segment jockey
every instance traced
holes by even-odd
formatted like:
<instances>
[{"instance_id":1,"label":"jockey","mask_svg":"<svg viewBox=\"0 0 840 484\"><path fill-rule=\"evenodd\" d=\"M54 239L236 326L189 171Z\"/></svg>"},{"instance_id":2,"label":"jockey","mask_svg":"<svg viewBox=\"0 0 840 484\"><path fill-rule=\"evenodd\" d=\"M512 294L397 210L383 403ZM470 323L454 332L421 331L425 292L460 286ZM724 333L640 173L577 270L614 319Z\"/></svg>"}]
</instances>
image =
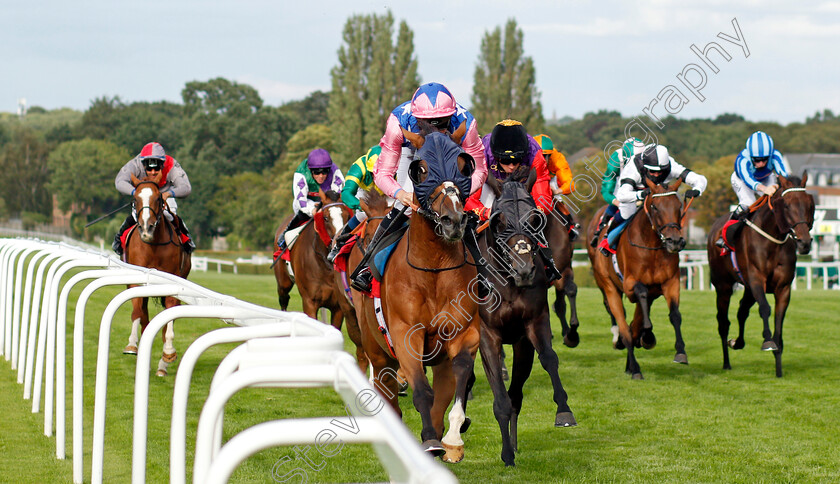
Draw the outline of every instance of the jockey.
<instances>
[{"instance_id":1,"label":"jockey","mask_svg":"<svg viewBox=\"0 0 840 484\"><path fill-rule=\"evenodd\" d=\"M552 209L552 199L549 181L550 177L540 144L528 134L523 125L518 121L507 119L498 123L490 134L484 136L483 141L485 148L485 159L488 166L488 176L492 176L497 180L502 181L519 168L525 167L536 173L536 180L531 190L531 195L540 211L548 215ZM560 275L554 264L551 253L543 234L539 234L540 244L539 251L544 260L549 281L559 279ZM481 189L471 195L465 204L465 210L474 212L482 220L487 220L491 210L480 201Z\"/></svg>"},{"instance_id":2,"label":"jockey","mask_svg":"<svg viewBox=\"0 0 840 484\"><path fill-rule=\"evenodd\" d=\"M698 197L704 191L707 185L707 179L703 176L692 171L675 162L673 158L669 156L667 148L663 145L651 144L646 146L643 152L634 156L621 170L619 178L619 187L614 195L619 202L618 212L611 221L608 233L633 216L638 210L637 202L643 202L650 193L650 188L646 187L645 179L649 180L658 186L679 178L693 188L685 193L686 198ZM608 243L608 237L604 237L598 247L605 256L615 253L616 247Z\"/></svg>"},{"instance_id":3,"label":"jockey","mask_svg":"<svg viewBox=\"0 0 840 484\"><path fill-rule=\"evenodd\" d=\"M285 233L290 230L303 224L313 217L317 209L316 205L320 201L319 190L325 192L331 190L340 192L344 183L344 178L338 166L334 164L328 152L323 149L314 149L309 154L299 165L294 173L293 184L293 191L294 195L293 204L295 215L278 238L277 245L281 252L286 249Z\"/></svg>"},{"instance_id":4,"label":"jockey","mask_svg":"<svg viewBox=\"0 0 840 484\"><path fill-rule=\"evenodd\" d=\"M386 234L406 223L413 199L413 186L408 176L408 169L417 149L422 146L425 134L437 131L446 134L475 160L476 166L471 178L471 194L483 185L487 175L484 159L484 149L477 130L477 124L471 113L455 101L449 90L441 84L432 82L420 86L410 100L396 107L388 117L385 132L380 142L381 153L374 167L374 181L384 194L396 199L394 207L380 224L365 255L350 277L354 288L361 291L370 292L372 277L368 263L371 254L375 253L376 245ZM476 260L480 260L477 246L466 243Z\"/></svg>"},{"instance_id":5,"label":"jockey","mask_svg":"<svg viewBox=\"0 0 840 484\"><path fill-rule=\"evenodd\" d=\"M355 211L354 215L334 238L334 245L327 256L327 260L332 263L339 253L341 249L349 239L349 233L367 219L367 214L360 209L360 199L365 199L369 191L374 190L382 194L382 191L375 185L373 177L373 168L381 152L381 147L377 145L372 147L363 155L356 160L348 171L341 193L341 200L350 208ZM357 197L358 190L362 190L361 194Z\"/></svg>"},{"instance_id":6,"label":"jockey","mask_svg":"<svg viewBox=\"0 0 840 484\"><path fill-rule=\"evenodd\" d=\"M574 183L570 167L564 155L555 149L553 141L546 134L540 134L533 137L541 147L543 156L546 162L548 170L552 177L550 183L550 187L554 197L561 202L559 214L563 219L564 224L568 227L571 240L575 240L579 235L580 225L575 222L571 213L562 201L560 195L569 195L575 190Z\"/></svg>"},{"instance_id":7,"label":"jockey","mask_svg":"<svg viewBox=\"0 0 840 484\"><path fill-rule=\"evenodd\" d=\"M735 169L731 177L731 184L738 198L738 205L730 216L730 220L738 221L727 231L729 244L734 244L748 216L748 208L762 195L772 196L778 188L777 175L788 176L788 171L780 152L774 149L774 143L771 137L763 131L756 131L747 140L745 149L738 154L735 161ZM718 247L724 248L726 244L722 236L715 242Z\"/></svg>"},{"instance_id":8,"label":"jockey","mask_svg":"<svg viewBox=\"0 0 840 484\"><path fill-rule=\"evenodd\" d=\"M122 194L133 196L135 188L131 180L132 175L140 179L158 172L162 173L159 189L167 205L168 210L164 212L165 217L171 221L176 220L176 229L182 236L182 241L185 252L190 253L195 249L195 245L181 217L177 217L177 205L176 198L186 198L191 192L191 185L186 173L175 159L165 154L164 148L158 142L150 142L143 147L140 153L122 167L115 178L115 187ZM127 217L115 236L112 248L118 255L123 256L123 250L120 238L127 229L136 224L136 208L132 208L132 212Z\"/></svg>"},{"instance_id":9,"label":"jockey","mask_svg":"<svg viewBox=\"0 0 840 484\"><path fill-rule=\"evenodd\" d=\"M603 199L609 204L600 222L590 243L591 247L596 247L598 244L598 236L603 229L609 222L618 210L619 203L614 194L617 180L621 171L629 160L634 156L642 153L645 147L642 141L637 138L628 138L623 144L621 148L614 151L611 155L607 163L607 168L603 176L601 190Z\"/></svg>"}]
</instances>

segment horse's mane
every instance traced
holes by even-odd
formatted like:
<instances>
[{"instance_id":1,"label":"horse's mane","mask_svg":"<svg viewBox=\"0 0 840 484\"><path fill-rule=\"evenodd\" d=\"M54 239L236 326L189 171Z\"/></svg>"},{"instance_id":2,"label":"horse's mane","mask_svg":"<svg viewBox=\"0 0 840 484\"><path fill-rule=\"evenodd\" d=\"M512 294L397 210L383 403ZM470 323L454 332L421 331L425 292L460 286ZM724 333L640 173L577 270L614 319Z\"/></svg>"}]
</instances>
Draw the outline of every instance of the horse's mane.
<instances>
[{"instance_id":1,"label":"horse's mane","mask_svg":"<svg viewBox=\"0 0 840 484\"><path fill-rule=\"evenodd\" d=\"M793 185L797 186L801 185L802 181L801 177L796 176L792 175L785 178Z\"/></svg>"},{"instance_id":2,"label":"horse's mane","mask_svg":"<svg viewBox=\"0 0 840 484\"><path fill-rule=\"evenodd\" d=\"M387 197L383 194L375 190L370 190L366 198L365 202L371 211L376 212L384 212L387 205Z\"/></svg>"},{"instance_id":3,"label":"horse's mane","mask_svg":"<svg viewBox=\"0 0 840 484\"><path fill-rule=\"evenodd\" d=\"M334 190L329 190L325 192L325 195L329 201L334 202L340 202L340 193L339 193Z\"/></svg>"}]
</instances>

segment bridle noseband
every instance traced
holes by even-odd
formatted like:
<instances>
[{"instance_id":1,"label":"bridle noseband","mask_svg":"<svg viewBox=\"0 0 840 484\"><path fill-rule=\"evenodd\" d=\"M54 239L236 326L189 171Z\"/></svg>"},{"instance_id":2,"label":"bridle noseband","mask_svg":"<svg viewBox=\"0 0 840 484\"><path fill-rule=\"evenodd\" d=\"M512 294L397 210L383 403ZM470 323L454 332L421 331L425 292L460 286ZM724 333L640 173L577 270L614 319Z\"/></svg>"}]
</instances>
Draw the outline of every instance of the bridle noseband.
<instances>
[{"instance_id":1,"label":"bridle noseband","mask_svg":"<svg viewBox=\"0 0 840 484\"><path fill-rule=\"evenodd\" d=\"M650 212L650 208L657 210L658 212L659 209L651 203L654 198L669 196L673 195L679 197L677 191L669 191L669 192L650 194L643 203L645 212L653 230L663 243L665 242L666 238L663 234L662 231L670 227L674 228L681 233L682 223L689 206L686 206L680 217L680 223L674 222L668 223L658 227L653 220Z\"/></svg>"},{"instance_id":2,"label":"bridle noseband","mask_svg":"<svg viewBox=\"0 0 840 484\"><path fill-rule=\"evenodd\" d=\"M155 216L155 221L151 227L151 232L155 231L162 217L163 207L164 200L162 196L158 196L158 210L156 210L150 206L144 206L140 208L140 211L137 211L138 217L137 216L139 222L140 214L143 210L148 210L151 214ZM152 184L157 188L157 183L153 181L140 181L135 187L135 192L141 185L146 184Z\"/></svg>"}]
</instances>

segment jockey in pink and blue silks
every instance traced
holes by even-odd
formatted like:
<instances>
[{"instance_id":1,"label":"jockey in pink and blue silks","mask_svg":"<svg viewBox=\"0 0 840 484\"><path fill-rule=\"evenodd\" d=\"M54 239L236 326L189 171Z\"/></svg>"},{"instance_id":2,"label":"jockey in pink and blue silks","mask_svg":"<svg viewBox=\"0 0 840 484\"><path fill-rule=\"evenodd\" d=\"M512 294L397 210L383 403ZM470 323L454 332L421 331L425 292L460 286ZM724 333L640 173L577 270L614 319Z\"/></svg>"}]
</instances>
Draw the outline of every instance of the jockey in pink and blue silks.
<instances>
[{"instance_id":1,"label":"jockey in pink and blue silks","mask_svg":"<svg viewBox=\"0 0 840 484\"><path fill-rule=\"evenodd\" d=\"M450 91L440 83L427 83L419 87L410 100L396 107L388 118L385 132L380 142L382 150L374 169L374 181L384 194L396 199L394 207L380 224L372 240L370 248L351 276L355 288L369 293L372 277L368 265L370 257L378 249L375 245L386 235L406 222L413 199L414 188L408 176L408 169L416 151L423 145L425 135L434 132L441 132L447 135L475 160L475 170L471 176L470 195L482 186L487 176L483 145L477 129L477 124L472 114L455 101ZM466 240L475 234L468 230L473 235L464 237L468 247L472 245Z\"/></svg>"},{"instance_id":2,"label":"jockey in pink and blue silks","mask_svg":"<svg viewBox=\"0 0 840 484\"><path fill-rule=\"evenodd\" d=\"M277 244L281 251L286 249L285 235L287 231L304 224L313 217L317 209L317 205L320 201L319 190L326 192L330 190L340 193L345 182L341 171L336 164L332 161L328 151L323 149L315 149L309 153L306 159L302 161L295 171L293 181L293 207L295 215L278 238Z\"/></svg>"}]
</instances>

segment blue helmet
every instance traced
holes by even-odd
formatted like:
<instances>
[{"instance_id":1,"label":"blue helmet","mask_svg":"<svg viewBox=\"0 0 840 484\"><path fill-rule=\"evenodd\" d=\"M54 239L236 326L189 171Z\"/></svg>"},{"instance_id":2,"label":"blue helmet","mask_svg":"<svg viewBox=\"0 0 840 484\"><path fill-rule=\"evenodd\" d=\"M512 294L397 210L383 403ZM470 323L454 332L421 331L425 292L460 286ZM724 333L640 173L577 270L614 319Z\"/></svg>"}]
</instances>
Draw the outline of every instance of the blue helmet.
<instances>
[{"instance_id":1,"label":"blue helmet","mask_svg":"<svg viewBox=\"0 0 840 484\"><path fill-rule=\"evenodd\" d=\"M763 131L755 131L748 139L746 143L746 149L754 165L757 162L766 161L771 157L774 151L774 143L771 137Z\"/></svg>"}]
</instances>

